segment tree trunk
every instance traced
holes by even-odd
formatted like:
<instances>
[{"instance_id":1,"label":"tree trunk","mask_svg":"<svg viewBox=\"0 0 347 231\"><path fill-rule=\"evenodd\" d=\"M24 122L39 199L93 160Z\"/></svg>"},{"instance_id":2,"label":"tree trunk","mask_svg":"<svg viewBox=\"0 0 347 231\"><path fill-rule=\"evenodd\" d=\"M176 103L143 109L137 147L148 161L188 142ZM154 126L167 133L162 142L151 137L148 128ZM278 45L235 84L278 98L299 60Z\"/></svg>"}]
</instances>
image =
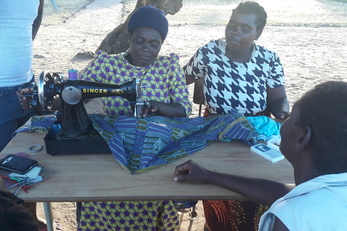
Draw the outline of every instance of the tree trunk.
<instances>
[{"instance_id":1,"label":"tree trunk","mask_svg":"<svg viewBox=\"0 0 347 231\"><path fill-rule=\"evenodd\" d=\"M96 51L101 50L105 51L110 54L115 54L120 53L126 51L129 47L129 37L127 29L128 23L130 19L132 14L138 9L146 5L151 5L159 9L161 9L166 13L164 14L169 14L173 15L179 11L183 5L181 0L138 0L135 8L125 21L125 22L119 25L108 34L103 40Z\"/></svg>"}]
</instances>

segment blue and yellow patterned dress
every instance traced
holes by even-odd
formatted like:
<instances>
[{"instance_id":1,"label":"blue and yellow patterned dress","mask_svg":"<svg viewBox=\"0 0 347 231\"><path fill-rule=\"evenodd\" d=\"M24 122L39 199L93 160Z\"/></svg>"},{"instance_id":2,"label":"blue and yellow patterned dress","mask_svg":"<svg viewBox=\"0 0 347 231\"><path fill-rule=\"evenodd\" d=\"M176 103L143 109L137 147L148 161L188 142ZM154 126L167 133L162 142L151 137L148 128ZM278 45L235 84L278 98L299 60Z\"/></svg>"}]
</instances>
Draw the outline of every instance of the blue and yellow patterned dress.
<instances>
[{"instance_id":1,"label":"blue and yellow patterned dress","mask_svg":"<svg viewBox=\"0 0 347 231\"><path fill-rule=\"evenodd\" d=\"M173 53L169 56L159 56L153 63L144 67L131 65L125 57L129 54L129 50L124 53L116 55L110 55L102 51L98 51L96 54L95 60L90 64L82 75L80 79L110 84L122 84L130 81L135 78L141 80L141 98L146 101L151 100L167 103L180 103L185 109L187 117L191 112L191 103L189 100L189 93L185 81L183 70L179 63L179 57ZM132 113L129 101L122 97L115 96L102 98L105 112L110 116L123 115L132 115Z\"/></svg>"},{"instance_id":2,"label":"blue and yellow patterned dress","mask_svg":"<svg viewBox=\"0 0 347 231\"><path fill-rule=\"evenodd\" d=\"M116 55L109 55L103 51L98 51L94 61L87 68L80 79L99 82L110 84L121 84L130 81L134 78L141 78L141 92L144 100L155 100L167 103L180 103L185 109L187 117L191 112L191 103L188 98L189 94L186 86L184 74L179 62L179 57L174 54L167 56L159 56L151 65L144 67L134 66L127 61L126 57L129 51ZM81 207L80 226L79 230L178 230L179 224L179 218L173 201L119 201L117 202L83 202ZM102 99L105 111L109 116L124 115L132 115L132 112L129 101L121 97L106 97Z\"/></svg>"}]
</instances>

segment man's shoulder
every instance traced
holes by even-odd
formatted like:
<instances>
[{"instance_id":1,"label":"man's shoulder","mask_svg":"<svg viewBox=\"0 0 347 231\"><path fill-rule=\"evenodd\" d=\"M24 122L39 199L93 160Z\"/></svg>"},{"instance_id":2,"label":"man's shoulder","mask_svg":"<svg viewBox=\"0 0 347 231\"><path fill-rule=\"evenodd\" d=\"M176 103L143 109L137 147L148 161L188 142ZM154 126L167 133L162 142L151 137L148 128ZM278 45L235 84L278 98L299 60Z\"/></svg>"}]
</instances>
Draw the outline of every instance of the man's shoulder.
<instances>
[{"instance_id":1,"label":"man's shoulder","mask_svg":"<svg viewBox=\"0 0 347 231\"><path fill-rule=\"evenodd\" d=\"M273 208L276 212L276 210L283 210L296 211L303 215L307 213L313 214L316 213L330 213L334 211L341 213L347 214L347 187L329 188L331 187L324 187L314 190L309 190L304 193L299 193L286 198L279 202L274 204ZM321 199L324 198L324 200Z\"/></svg>"},{"instance_id":2,"label":"man's shoulder","mask_svg":"<svg viewBox=\"0 0 347 231\"><path fill-rule=\"evenodd\" d=\"M313 191L283 200L278 203L274 203L269 210L269 213L274 215L280 219L290 230L307 230L308 227L314 227L314 230L320 231L341 230L347 230L347 224L345 215L347 214L347 193L342 194L333 192L327 188L322 188Z\"/></svg>"}]
</instances>

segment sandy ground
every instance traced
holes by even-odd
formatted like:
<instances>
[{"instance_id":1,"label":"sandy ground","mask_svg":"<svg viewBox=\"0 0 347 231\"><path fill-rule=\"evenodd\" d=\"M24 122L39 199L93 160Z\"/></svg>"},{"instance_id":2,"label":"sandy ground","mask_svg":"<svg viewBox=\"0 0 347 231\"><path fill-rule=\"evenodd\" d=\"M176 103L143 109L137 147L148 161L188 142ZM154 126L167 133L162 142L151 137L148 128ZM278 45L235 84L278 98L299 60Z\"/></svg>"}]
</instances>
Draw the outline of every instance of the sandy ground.
<instances>
[{"instance_id":1,"label":"sandy ground","mask_svg":"<svg viewBox=\"0 0 347 231\"><path fill-rule=\"evenodd\" d=\"M318 0L294 1L276 0L278 1L261 0L257 1L266 8L269 15L268 24L257 43L275 51L280 56L286 75L286 90L291 104L314 85L329 80L345 80L347 71L347 16L347 3L336 2L332 4L328 1ZM42 71L61 72L67 75L67 70L71 68L82 70L90 60L83 55L89 52L94 52L107 33L120 24L133 8L135 1L128 1L124 3L119 0L97 0L93 1L79 0L74 1L62 0L56 0L60 11L55 11L50 2L46 0L44 19L34 44L34 70L37 75ZM169 15L170 27L168 36L162 48L162 54L177 53L181 58L181 64L184 65L199 47L212 39L223 37L225 25L231 12L238 2L220 0L220 4L209 5L208 3L184 2L183 8L175 15ZM75 203L52 203L54 215L54 219L59 221L63 226L65 230L76 230ZM191 223L189 219L189 212L183 213L181 230L203 230L204 218L201 203L198 203L197 209L198 217ZM42 204L40 202L38 215L43 216ZM198 106L194 104L194 111L192 116L196 116ZM99 110L98 104L90 110ZM188 86L192 95L193 86Z\"/></svg>"}]
</instances>

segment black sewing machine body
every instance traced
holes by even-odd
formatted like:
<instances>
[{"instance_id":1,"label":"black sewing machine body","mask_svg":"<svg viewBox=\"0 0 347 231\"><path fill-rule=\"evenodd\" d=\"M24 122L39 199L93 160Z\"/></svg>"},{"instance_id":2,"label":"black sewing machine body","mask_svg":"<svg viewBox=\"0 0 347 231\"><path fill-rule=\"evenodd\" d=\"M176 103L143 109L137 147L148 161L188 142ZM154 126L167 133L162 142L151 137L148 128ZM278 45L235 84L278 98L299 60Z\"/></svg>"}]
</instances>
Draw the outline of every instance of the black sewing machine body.
<instances>
[{"instance_id":1,"label":"black sewing machine body","mask_svg":"<svg viewBox=\"0 0 347 231\"><path fill-rule=\"evenodd\" d=\"M132 81L119 85L107 84L81 80L65 80L61 75L54 73L42 72L37 85L33 90L31 106L34 108L35 114L40 115L50 113L55 113L57 120L52 126L49 132L44 138L47 152L52 155L63 154L111 153L108 146L104 140L94 128L84 105L84 100L92 98L114 96L120 96L126 98L130 103L135 113L134 116L139 117L142 113L142 107L149 105L140 100L139 90L139 85L134 78Z\"/></svg>"}]
</instances>

